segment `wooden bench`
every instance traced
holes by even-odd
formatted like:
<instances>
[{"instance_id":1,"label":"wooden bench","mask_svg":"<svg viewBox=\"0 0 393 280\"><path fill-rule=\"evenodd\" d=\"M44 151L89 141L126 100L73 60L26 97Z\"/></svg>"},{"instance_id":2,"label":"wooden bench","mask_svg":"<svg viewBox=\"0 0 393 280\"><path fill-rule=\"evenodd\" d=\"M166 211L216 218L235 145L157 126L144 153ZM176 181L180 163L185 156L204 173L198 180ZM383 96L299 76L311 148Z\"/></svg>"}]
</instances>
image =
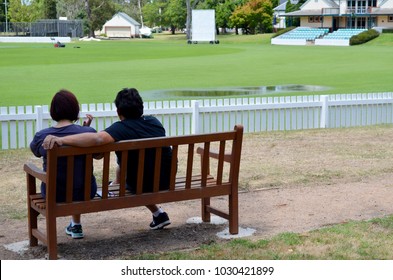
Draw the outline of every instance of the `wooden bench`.
<instances>
[{"instance_id":1,"label":"wooden bench","mask_svg":"<svg viewBox=\"0 0 393 280\"><path fill-rule=\"evenodd\" d=\"M138 140L123 141L101 146L86 148L82 148L66 146L56 147L48 151L46 173L31 163L24 164L27 180L28 228L30 246L38 246L38 240L47 246L49 259L57 259L57 218L74 214L82 214L171 202L199 199L202 201L202 220L210 223L210 213L214 214L229 220L229 233L238 234L238 184L243 132L243 125L236 125L234 131L183 136L153 138ZM169 190L159 190L159 180L154 180L154 190L150 193L142 193L143 163L143 156L146 149L155 149L156 153L155 178L159 178L161 151L162 146L172 146L173 151ZM85 201L72 201L73 158L78 155L86 155L85 196ZM139 150L138 177L136 194L129 193L126 189L126 171L128 150ZM56 191L57 161L59 157L67 157L67 179L66 202L56 203ZM110 158L114 151L122 152L121 175L120 183L116 190L108 187L110 178L111 162ZM91 173L93 164L95 169L94 173L101 192L101 197L90 199ZM210 198L219 196L228 196L228 209L224 210L213 207L210 202ZM47 184L46 200L37 191L39 181ZM46 224L38 225L38 218L40 214L46 218ZM93 155L98 153L103 154L103 159L93 161ZM197 160L196 154L200 154L200 165ZM176 165L180 166L176 173Z\"/></svg>"}]
</instances>

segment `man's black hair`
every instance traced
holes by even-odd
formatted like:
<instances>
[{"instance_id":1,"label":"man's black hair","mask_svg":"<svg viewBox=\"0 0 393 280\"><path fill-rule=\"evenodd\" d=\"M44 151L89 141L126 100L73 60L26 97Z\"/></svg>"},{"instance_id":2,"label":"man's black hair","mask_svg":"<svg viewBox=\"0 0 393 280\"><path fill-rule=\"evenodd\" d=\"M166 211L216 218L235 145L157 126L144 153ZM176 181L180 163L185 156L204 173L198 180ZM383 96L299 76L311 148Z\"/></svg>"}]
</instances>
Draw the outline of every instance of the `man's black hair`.
<instances>
[{"instance_id":1,"label":"man's black hair","mask_svg":"<svg viewBox=\"0 0 393 280\"><path fill-rule=\"evenodd\" d=\"M125 88L118 92L118 93L115 100L115 104L117 108L118 114L128 119L136 119L140 118L143 114L143 108L144 110L143 101L137 89L133 88Z\"/></svg>"}]
</instances>

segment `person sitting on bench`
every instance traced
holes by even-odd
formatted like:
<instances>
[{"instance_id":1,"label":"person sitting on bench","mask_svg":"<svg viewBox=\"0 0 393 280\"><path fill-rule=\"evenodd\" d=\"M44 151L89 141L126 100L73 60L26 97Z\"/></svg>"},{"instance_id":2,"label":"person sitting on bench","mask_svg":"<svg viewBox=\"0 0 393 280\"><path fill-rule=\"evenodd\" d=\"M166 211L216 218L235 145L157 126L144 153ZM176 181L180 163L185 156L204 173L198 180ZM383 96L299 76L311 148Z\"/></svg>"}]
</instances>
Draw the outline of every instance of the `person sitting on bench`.
<instances>
[{"instance_id":1,"label":"person sitting on bench","mask_svg":"<svg viewBox=\"0 0 393 280\"><path fill-rule=\"evenodd\" d=\"M78 100L72 92L63 89L56 93L52 99L50 107L50 114L52 119L57 122L54 126L42 130L36 133L30 145L31 150L35 156L43 158L43 170L46 171L47 161L47 151L41 146L44 140L47 135L54 135L61 136L89 132L96 132L94 128L89 127L93 117L87 113L87 118L82 126L74 124L79 118L80 109ZM84 200L84 175L85 157L79 156L75 158L75 173L73 185L73 201ZM66 160L58 160L59 171L57 176L56 193L56 202L62 202L66 200L66 176L67 164ZM75 239L84 238L81 222L81 215L73 215L69 225L66 229L66 234ZM97 188L95 177L91 177L91 199L95 196ZM43 182L41 185L41 193L45 199L46 194L46 186Z\"/></svg>"}]
</instances>

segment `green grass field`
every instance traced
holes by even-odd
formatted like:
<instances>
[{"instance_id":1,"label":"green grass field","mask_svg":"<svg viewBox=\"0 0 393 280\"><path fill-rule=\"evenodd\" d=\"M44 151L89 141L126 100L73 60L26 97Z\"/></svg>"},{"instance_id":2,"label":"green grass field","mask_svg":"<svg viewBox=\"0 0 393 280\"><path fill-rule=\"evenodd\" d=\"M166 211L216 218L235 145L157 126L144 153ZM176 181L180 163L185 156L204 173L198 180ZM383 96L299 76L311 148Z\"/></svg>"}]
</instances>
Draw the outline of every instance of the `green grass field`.
<instances>
[{"instance_id":1,"label":"green grass field","mask_svg":"<svg viewBox=\"0 0 393 280\"><path fill-rule=\"evenodd\" d=\"M0 106L29 105L49 104L54 93L61 88L69 89L77 95L81 103L89 103L112 102L117 91L124 87L137 87L143 93L150 90L187 88L208 88L254 86L270 86L290 84L329 86L330 90L323 92L328 94L382 92L393 91L390 76L393 57L393 34L383 34L374 41L364 45L349 47L299 46L279 46L270 44L271 34L243 36L229 35L219 36L220 44L212 45L205 43L187 45L185 35L175 35L161 34L153 39L137 39L122 41L78 42L68 43L65 48L54 48L52 44L26 43L0 43Z\"/></svg>"}]
</instances>

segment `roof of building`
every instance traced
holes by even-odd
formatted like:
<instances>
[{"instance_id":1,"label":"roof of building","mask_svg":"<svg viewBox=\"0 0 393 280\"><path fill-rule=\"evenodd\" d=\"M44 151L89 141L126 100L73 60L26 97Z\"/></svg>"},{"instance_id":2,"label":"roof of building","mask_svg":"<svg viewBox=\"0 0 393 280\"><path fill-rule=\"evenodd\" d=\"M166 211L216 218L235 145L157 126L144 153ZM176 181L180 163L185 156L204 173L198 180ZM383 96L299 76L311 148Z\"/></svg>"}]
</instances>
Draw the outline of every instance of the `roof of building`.
<instances>
[{"instance_id":1,"label":"roof of building","mask_svg":"<svg viewBox=\"0 0 393 280\"><path fill-rule=\"evenodd\" d=\"M322 15L322 9L318 9L316 10L299 10L292 12L286 13L285 16L307 16L318 15Z\"/></svg>"},{"instance_id":2,"label":"roof of building","mask_svg":"<svg viewBox=\"0 0 393 280\"><path fill-rule=\"evenodd\" d=\"M121 12L117 13L129 22L133 24L134 25L139 26L142 25L135 20L125 13L123 12Z\"/></svg>"},{"instance_id":3,"label":"roof of building","mask_svg":"<svg viewBox=\"0 0 393 280\"><path fill-rule=\"evenodd\" d=\"M276 7L272 9L275 11L285 11L286 7L288 1L284 1L286 2L283 2L279 5Z\"/></svg>"}]
</instances>

